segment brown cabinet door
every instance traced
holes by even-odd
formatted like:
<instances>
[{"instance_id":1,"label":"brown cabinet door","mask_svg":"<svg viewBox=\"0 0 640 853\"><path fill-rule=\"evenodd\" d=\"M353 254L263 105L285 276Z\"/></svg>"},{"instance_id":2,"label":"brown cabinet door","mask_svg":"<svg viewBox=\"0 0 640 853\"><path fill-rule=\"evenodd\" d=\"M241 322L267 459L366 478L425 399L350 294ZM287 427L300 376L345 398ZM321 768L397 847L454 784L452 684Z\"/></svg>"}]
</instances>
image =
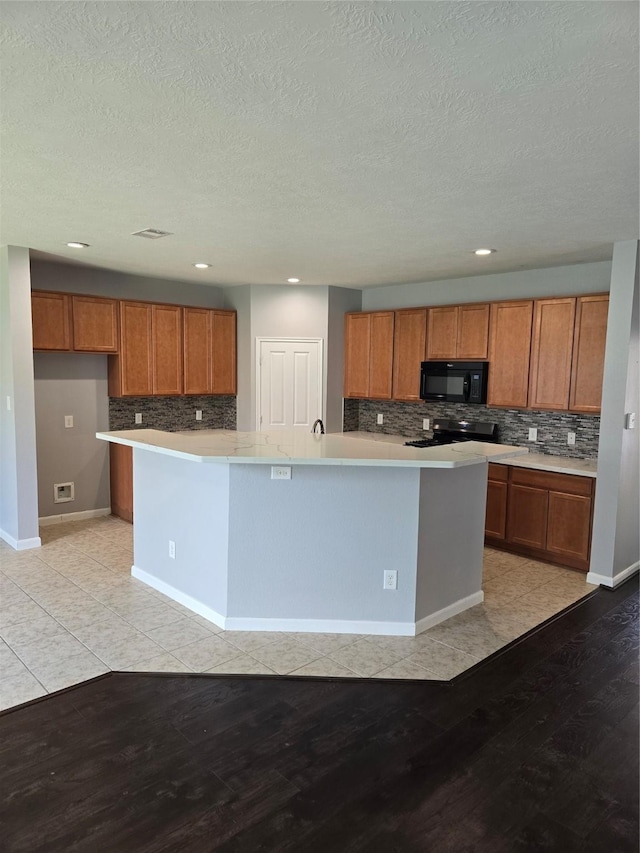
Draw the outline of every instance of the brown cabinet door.
<instances>
[{"instance_id":1,"label":"brown cabinet door","mask_svg":"<svg viewBox=\"0 0 640 853\"><path fill-rule=\"evenodd\" d=\"M184 362L184 394L212 394L212 320L211 311L207 309L185 307L183 312Z\"/></svg>"},{"instance_id":2,"label":"brown cabinet door","mask_svg":"<svg viewBox=\"0 0 640 853\"><path fill-rule=\"evenodd\" d=\"M94 297L73 295L72 300L73 334L73 348L77 351L114 353L118 351L118 305L116 300Z\"/></svg>"},{"instance_id":3,"label":"brown cabinet door","mask_svg":"<svg viewBox=\"0 0 640 853\"><path fill-rule=\"evenodd\" d=\"M537 409L568 410L576 302L575 298L539 299L535 303L529 391L529 407Z\"/></svg>"},{"instance_id":4,"label":"brown cabinet door","mask_svg":"<svg viewBox=\"0 0 640 853\"><path fill-rule=\"evenodd\" d=\"M489 480L487 487L487 497L485 527L485 535L494 539L504 540L506 533L507 503L508 483L504 482Z\"/></svg>"},{"instance_id":5,"label":"brown cabinet door","mask_svg":"<svg viewBox=\"0 0 640 853\"><path fill-rule=\"evenodd\" d=\"M488 405L497 407L522 408L527 407L529 369L533 307L533 301L519 301L517 302L499 302L491 304L488 393Z\"/></svg>"},{"instance_id":6,"label":"brown cabinet door","mask_svg":"<svg viewBox=\"0 0 640 853\"><path fill-rule=\"evenodd\" d=\"M489 319L490 311L489 304L482 305L459 305L458 319L456 357L460 359L471 360L483 360L487 358L488 352Z\"/></svg>"},{"instance_id":7,"label":"brown cabinet door","mask_svg":"<svg viewBox=\"0 0 640 853\"><path fill-rule=\"evenodd\" d=\"M213 351L212 374L212 394L218 394L235 395L237 390L236 347L236 312L214 311L212 312L212 343Z\"/></svg>"},{"instance_id":8,"label":"brown cabinet door","mask_svg":"<svg viewBox=\"0 0 640 853\"><path fill-rule=\"evenodd\" d=\"M458 306L445 306L428 309L427 355L427 359L451 359L457 357L456 352L458 329Z\"/></svg>"},{"instance_id":9,"label":"brown cabinet door","mask_svg":"<svg viewBox=\"0 0 640 853\"><path fill-rule=\"evenodd\" d=\"M551 491L549 495L547 538L546 546L548 551L555 556L563 558L572 558L586 562L589 557L589 551L591 531L591 513L592 501L590 497L555 492Z\"/></svg>"},{"instance_id":10,"label":"brown cabinet door","mask_svg":"<svg viewBox=\"0 0 640 853\"><path fill-rule=\"evenodd\" d=\"M182 328L182 308L178 306L160 305L152 305L152 387L154 395L178 395L183 393Z\"/></svg>"},{"instance_id":11,"label":"brown cabinet door","mask_svg":"<svg viewBox=\"0 0 640 853\"><path fill-rule=\"evenodd\" d=\"M390 399L392 395L394 317L394 312L375 312L371 314L371 326L369 368L369 397L377 399Z\"/></svg>"},{"instance_id":12,"label":"brown cabinet door","mask_svg":"<svg viewBox=\"0 0 640 853\"><path fill-rule=\"evenodd\" d=\"M395 311L393 361L393 398L397 400L416 401L420 399L420 375L421 363L425 358L425 350L427 319L427 309L408 309Z\"/></svg>"},{"instance_id":13,"label":"brown cabinet door","mask_svg":"<svg viewBox=\"0 0 640 853\"><path fill-rule=\"evenodd\" d=\"M133 519L133 469L132 448L124 445L109 443L110 467L111 510L113 514L131 523Z\"/></svg>"},{"instance_id":14,"label":"brown cabinet door","mask_svg":"<svg viewBox=\"0 0 640 853\"><path fill-rule=\"evenodd\" d=\"M572 411L588 413L600 413L609 298L607 294L591 296L579 297L577 301L570 397L569 407Z\"/></svg>"},{"instance_id":15,"label":"brown cabinet door","mask_svg":"<svg viewBox=\"0 0 640 853\"><path fill-rule=\"evenodd\" d=\"M548 504L548 491L532 487L510 484L509 489L507 538L509 542L533 548L546 549Z\"/></svg>"},{"instance_id":16,"label":"brown cabinet door","mask_svg":"<svg viewBox=\"0 0 640 853\"><path fill-rule=\"evenodd\" d=\"M345 314L345 346L344 397L366 398L369 393L369 361L371 330L371 313Z\"/></svg>"},{"instance_id":17,"label":"brown cabinet door","mask_svg":"<svg viewBox=\"0 0 640 853\"><path fill-rule=\"evenodd\" d=\"M120 320L121 324L121 352L118 357L120 372L120 393L124 396L147 396L153 394L152 369L152 305L132 302L121 302ZM111 387L109 393L113 395Z\"/></svg>"},{"instance_id":18,"label":"brown cabinet door","mask_svg":"<svg viewBox=\"0 0 640 853\"><path fill-rule=\"evenodd\" d=\"M37 350L60 351L69 351L71 347L70 304L70 298L67 294L32 291L31 296L33 340L33 348Z\"/></svg>"}]
</instances>

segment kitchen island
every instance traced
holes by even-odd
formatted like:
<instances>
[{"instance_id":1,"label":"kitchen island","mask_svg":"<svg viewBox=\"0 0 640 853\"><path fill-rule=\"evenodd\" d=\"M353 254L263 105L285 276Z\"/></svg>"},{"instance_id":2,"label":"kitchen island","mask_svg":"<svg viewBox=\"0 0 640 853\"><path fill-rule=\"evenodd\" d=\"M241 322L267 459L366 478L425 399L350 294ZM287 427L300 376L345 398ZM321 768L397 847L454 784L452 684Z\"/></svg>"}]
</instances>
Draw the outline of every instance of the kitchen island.
<instances>
[{"instance_id":1,"label":"kitchen island","mask_svg":"<svg viewBox=\"0 0 640 853\"><path fill-rule=\"evenodd\" d=\"M134 563L131 574L225 629L413 635L483 600L481 585L488 462L526 453L524 448L476 442L422 449L334 434L242 432L220 430L168 433L152 429L99 433L96 437L134 448Z\"/></svg>"}]
</instances>

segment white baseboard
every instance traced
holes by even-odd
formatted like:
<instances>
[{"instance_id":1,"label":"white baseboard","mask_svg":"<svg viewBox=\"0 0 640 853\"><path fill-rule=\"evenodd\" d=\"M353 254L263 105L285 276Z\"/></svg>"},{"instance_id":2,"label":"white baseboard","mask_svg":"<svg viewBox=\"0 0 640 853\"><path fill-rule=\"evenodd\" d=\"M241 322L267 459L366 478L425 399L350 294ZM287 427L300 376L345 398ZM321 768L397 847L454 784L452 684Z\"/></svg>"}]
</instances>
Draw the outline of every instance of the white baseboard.
<instances>
[{"instance_id":1,"label":"white baseboard","mask_svg":"<svg viewBox=\"0 0 640 853\"><path fill-rule=\"evenodd\" d=\"M0 528L0 538L8 544L15 550L20 551L40 547L41 545L41 541L40 537L34 537L27 539L17 540L5 531Z\"/></svg>"},{"instance_id":2,"label":"white baseboard","mask_svg":"<svg viewBox=\"0 0 640 853\"><path fill-rule=\"evenodd\" d=\"M442 609L419 620L415 626L415 635L419 634L440 623L474 606L481 604L484 600L484 592L480 590Z\"/></svg>"},{"instance_id":3,"label":"white baseboard","mask_svg":"<svg viewBox=\"0 0 640 853\"><path fill-rule=\"evenodd\" d=\"M631 576L640 570L640 560L632 564L612 577L603 575L593 572L589 572L586 577L586 582L603 586L610 588L615 588Z\"/></svg>"},{"instance_id":4,"label":"white baseboard","mask_svg":"<svg viewBox=\"0 0 640 853\"><path fill-rule=\"evenodd\" d=\"M131 569L131 575L135 578L145 583L175 601L181 604L212 622L220 628L226 628L226 617L218 613L194 598L159 579L137 566L133 565Z\"/></svg>"},{"instance_id":5,"label":"white baseboard","mask_svg":"<svg viewBox=\"0 0 640 853\"><path fill-rule=\"evenodd\" d=\"M92 510L88 510L49 516L45 517L40 517L38 520L40 526L48 526L69 521L79 521L109 515L111 514L111 507L106 507Z\"/></svg>"},{"instance_id":6,"label":"white baseboard","mask_svg":"<svg viewBox=\"0 0 640 853\"><path fill-rule=\"evenodd\" d=\"M481 591L465 598L417 622L395 622L360 620L352 620L242 617L224 616L196 599L134 565L131 570L132 576L207 619L224 630L314 633L334 633L402 636L413 636L483 601L485 594Z\"/></svg>"}]
</instances>

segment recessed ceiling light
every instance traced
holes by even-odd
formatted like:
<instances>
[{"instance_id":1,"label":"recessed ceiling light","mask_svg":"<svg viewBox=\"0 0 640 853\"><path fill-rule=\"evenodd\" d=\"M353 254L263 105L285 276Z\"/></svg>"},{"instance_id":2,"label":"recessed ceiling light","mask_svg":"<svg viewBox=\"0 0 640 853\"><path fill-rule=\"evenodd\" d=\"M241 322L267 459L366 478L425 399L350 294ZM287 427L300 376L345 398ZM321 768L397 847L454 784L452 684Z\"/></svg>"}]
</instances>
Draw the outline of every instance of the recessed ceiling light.
<instances>
[{"instance_id":1,"label":"recessed ceiling light","mask_svg":"<svg viewBox=\"0 0 640 853\"><path fill-rule=\"evenodd\" d=\"M90 245L85 243L73 241L72 242L68 242L66 245L71 248L88 248L89 246Z\"/></svg>"},{"instance_id":2,"label":"recessed ceiling light","mask_svg":"<svg viewBox=\"0 0 640 853\"><path fill-rule=\"evenodd\" d=\"M299 283L301 279L297 278L289 278L287 279L288 283Z\"/></svg>"},{"instance_id":3,"label":"recessed ceiling light","mask_svg":"<svg viewBox=\"0 0 640 853\"><path fill-rule=\"evenodd\" d=\"M193 264L193 266L199 269L205 269L210 267L211 265L207 263L197 263Z\"/></svg>"},{"instance_id":4,"label":"recessed ceiling light","mask_svg":"<svg viewBox=\"0 0 640 853\"><path fill-rule=\"evenodd\" d=\"M488 255L496 252L496 250L494 249L480 248L481 249L476 249L474 253L481 256L484 255Z\"/></svg>"}]
</instances>

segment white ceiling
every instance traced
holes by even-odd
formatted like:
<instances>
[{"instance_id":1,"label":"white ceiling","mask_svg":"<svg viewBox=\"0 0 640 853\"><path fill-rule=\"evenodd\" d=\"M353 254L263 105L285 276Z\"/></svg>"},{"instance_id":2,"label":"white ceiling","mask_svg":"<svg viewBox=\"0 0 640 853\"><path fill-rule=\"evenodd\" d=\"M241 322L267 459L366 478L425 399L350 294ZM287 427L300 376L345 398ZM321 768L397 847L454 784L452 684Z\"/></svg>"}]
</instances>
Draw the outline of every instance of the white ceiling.
<instances>
[{"instance_id":1,"label":"white ceiling","mask_svg":"<svg viewBox=\"0 0 640 853\"><path fill-rule=\"evenodd\" d=\"M293 275L307 283L361 287L607 259L614 241L638 237L638 3L632 2L253 2L2 2L2 242L76 259L66 240L90 243L81 260L110 269L214 284L281 283ZM149 242L129 235L147 226L173 232L171 237ZM480 260L471 251L482 245L499 253ZM200 260L212 268L200 273L190 265Z\"/></svg>"}]
</instances>

